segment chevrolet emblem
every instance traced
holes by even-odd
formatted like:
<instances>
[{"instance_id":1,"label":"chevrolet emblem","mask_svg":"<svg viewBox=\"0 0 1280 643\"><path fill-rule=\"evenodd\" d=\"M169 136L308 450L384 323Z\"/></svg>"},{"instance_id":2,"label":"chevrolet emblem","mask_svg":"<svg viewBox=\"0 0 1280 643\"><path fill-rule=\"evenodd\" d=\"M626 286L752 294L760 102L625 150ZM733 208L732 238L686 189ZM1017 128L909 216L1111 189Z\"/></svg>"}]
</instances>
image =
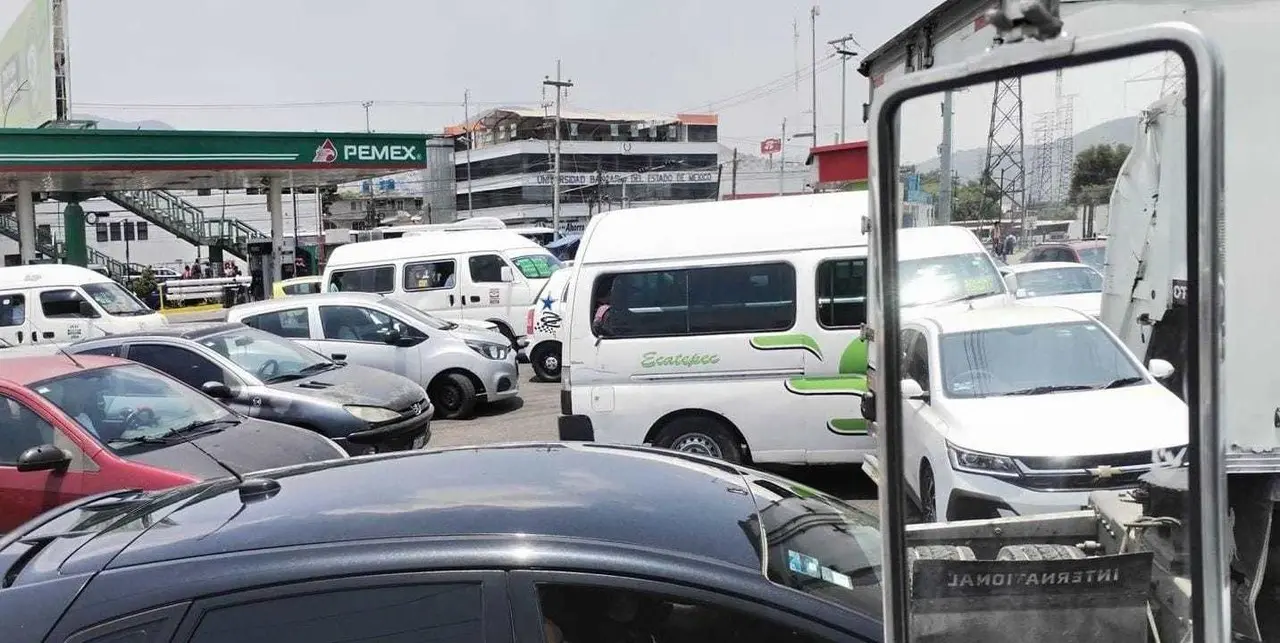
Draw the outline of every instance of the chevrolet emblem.
<instances>
[{"instance_id":1,"label":"chevrolet emblem","mask_svg":"<svg viewBox=\"0 0 1280 643\"><path fill-rule=\"evenodd\" d=\"M1121 473L1120 468L1107 465L1103 465L1087 470L1095 480L1102 481L1110 478Z\"/></svg>"}]
</instances>

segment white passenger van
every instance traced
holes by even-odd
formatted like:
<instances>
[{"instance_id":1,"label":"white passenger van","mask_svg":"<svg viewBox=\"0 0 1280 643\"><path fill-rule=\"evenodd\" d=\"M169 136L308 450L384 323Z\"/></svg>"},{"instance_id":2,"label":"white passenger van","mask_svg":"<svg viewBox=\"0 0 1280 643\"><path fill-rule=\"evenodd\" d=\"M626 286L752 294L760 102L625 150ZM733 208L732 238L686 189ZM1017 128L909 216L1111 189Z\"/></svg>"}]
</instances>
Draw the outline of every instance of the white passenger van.
<instances>
[{"instance_id":1,"label":"white passenger van","mask_svg":"<svg viewBox=\"0 0 1280 643\"><path fill-rule=\"evenodd\" d=\"M482 229L441 232L343 245L331 252L323 276L324 291L381 293L405 302L421 310L449 320L492 323L519 347L517 330L524 331L526 311L551 274L561 266L560 261L542 247L514 232Z\"/></svg>"},{"instance_id":2,"label":"white passenger van","mask_svg":"<svg viewBox=\"0 0 1280 643\"><path fill-rule=\"evenodd\" d=\"M860 330L865 318L866 240L862 227L867 208L866 192L845 192L616 210L595 216L585 230L571 276L559 428L561 439L654 445L731 460L799 464L858 462L873 447L858 402L865 389L866 353Z\"/></svg>"},{"instance_id":3,"label":"white passenger van","mask_svg":"<svg viewBox=\"0 0 1280 643\"><path fill-rule=\"evenodd\" d=\"M96 271L79 266L56 264L41 264L0 268L0 344L15 346L48 343L65 343L110 334L139 331L165 326L168 320L148 307L123 286Z\"/></svg>"}]
</instances>

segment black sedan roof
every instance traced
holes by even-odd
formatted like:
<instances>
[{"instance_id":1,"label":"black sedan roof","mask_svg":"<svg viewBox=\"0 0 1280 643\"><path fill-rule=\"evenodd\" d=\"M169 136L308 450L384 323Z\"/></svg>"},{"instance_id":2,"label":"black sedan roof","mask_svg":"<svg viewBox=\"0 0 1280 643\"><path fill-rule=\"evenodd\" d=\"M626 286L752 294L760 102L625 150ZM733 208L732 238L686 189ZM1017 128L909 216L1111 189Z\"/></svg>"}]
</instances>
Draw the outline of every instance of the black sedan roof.
<instances>
[{"instance_id":1,"label":"black sedan roof","mask_svg":"<svg viewBox=\"0 0 1280 643\"><path fill-rule=\"evenodd\" d=\"M163 520L165 527L148 529L116 555L108 567L115 568L237 551L372 539L490 534L523 534L574 538L661 549L754 569L761 568L760 539L756 502L740 469L716 461L642 448L572 443L550 443L475 447L339 460L278 470L256 476L277 480L280 488L275 494L246 504L232 481L183 503ZM92 544L78 554L93 557Z\"/></svg>"}]
</instances>

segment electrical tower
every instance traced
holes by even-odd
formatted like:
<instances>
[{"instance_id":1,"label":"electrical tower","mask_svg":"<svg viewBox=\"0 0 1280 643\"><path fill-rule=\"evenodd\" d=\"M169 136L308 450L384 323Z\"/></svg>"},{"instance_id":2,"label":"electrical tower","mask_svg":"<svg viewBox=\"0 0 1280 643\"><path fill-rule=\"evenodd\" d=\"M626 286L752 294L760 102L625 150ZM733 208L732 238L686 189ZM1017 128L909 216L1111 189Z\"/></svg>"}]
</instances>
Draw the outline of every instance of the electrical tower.
<instances>
[{"instance_id":1,"label":"electrical tower","mask_svg":"<svg viewBox=\"0 0 1280 643\"><path fill-rule=\"evenodd\" d=\"M1074 151L1074 95L1066 95L1063 90L1063 74L1061 69L1058 69L1055 82L1054 147L1054 156L1052 173L1054 180L1051 202L1055 204L1063 204L1068 201L1073 173L1075 156Z\"/></svg>"},{"instance_id":2,"label":"electrical tower","mask_svg":"<svg viewBox=\"0 0 1280 643\"><path fill-rule=\"evenodd\" d=\"M982 176L983 185L994 187L998 202L997 222L1006 210L1022 220L1023 231L1019 236L1023 239L1027 238L1026 201L1026 165L1024 159L1024 145L1022 83L1020 77L1000 80L995 83L985 161ZM987 192L984 188L984 206Z\"/></svg>"},{"instance_id":3,"label":"electrical tower","mask_svg":"<svg viewBox=\"0 0 1280 643\"><path fill-rule=\"evenodd\" d=\"M1055 184L1054 141L1054 112L1045 112L1038 115L1033 126L1033 142L1036 152L1033 158L1028 198L1028 205L1033 206L1043 206L1053 202Z\"/></svg>"},{"instance_id":4,"label":"electrical tower","mask_svg":"<svg viewBox=\"0 0 1280 643\"><path fill-rule=\"evenodd\" d=\"M1172 53L1166 53L1162 62L1161 73L1161 88L1159 94L1161 98L1177 93L1183 89L1185 84L1185 71L1181 59Z\"/></svg>"}]
</instances>

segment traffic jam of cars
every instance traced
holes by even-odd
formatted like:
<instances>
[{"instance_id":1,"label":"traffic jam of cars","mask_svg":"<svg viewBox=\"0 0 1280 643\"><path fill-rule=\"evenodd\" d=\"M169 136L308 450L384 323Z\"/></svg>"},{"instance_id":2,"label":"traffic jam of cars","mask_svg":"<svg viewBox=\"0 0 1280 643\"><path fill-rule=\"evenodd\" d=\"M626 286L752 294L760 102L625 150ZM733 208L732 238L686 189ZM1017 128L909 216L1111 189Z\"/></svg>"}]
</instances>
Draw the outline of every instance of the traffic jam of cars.
<instances>
[{"instance_id":1,"label":"traffic jam of cars","mask_svg":"<svg viewBox=\"0 0 1280 643\"><path fill-rule=\"evenodd\" d=\"M221 322L172 323L93 271L58 264L0 269L0 533L0 623L18 617L44 640L173 631L193 618L216 640L260 640L245 630L255 609L334 610L367 575L413 573L361 600L408 607L424 595L448 632L554 630L567 641L585 640L609 628L654 635L678 628L700 640L775 640L782 630L812 640L881 640L881 541L877 516L822 491L764 470L780 466L859 465L878 484L870 398L875 386L868 238L849 235L848 219L866 214L865 195L837 193L611 211L591 220L574 261L565 263L517 234L496 230L464 230L355 243L335 250L318 285L227 308ZM1144 364L1099 320L1102 275L1085 263L1050 260L1002 266L968 229L941 225L900 231L907 460L922 463L907 484L924 523L1034 514L1081 507L1091 490L1135 485L1155 450L1186 445L1186 405L1162 383L1175 369L1163 359ZM559 441L432 449L432 420L472 418L483 406L519 397L523 361L537 380L560 383ZM298 577L339 579L290 593L261 594L260 585ZM377 639L385 624L361 617L331 625ZM709 231L677 240L662 235L666 218ZM792 214L785 236L770 226L781 198ZM732 238L709 232L737 225ZM1095 467L1114 467L1100 483Z\"/></svg>"}]
</instances>

